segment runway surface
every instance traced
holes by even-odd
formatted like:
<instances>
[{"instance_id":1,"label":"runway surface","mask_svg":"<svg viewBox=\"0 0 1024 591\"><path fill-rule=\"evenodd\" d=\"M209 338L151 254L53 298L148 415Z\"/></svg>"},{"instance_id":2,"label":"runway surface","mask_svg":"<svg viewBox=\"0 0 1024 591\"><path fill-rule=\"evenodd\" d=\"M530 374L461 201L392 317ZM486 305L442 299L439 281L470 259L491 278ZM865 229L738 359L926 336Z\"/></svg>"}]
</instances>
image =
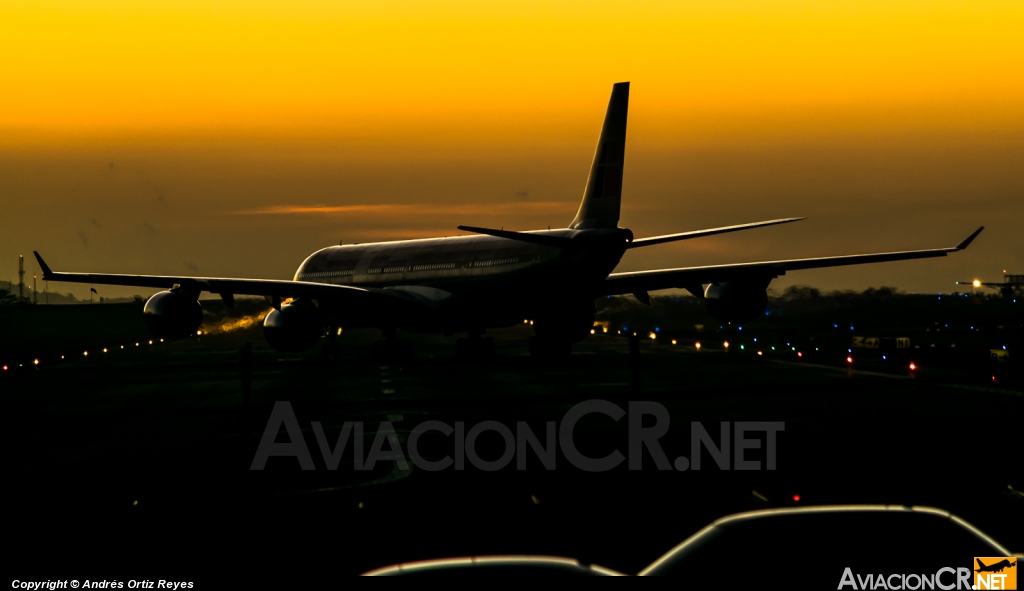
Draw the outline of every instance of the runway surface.
<instances>
[{"instance_id":1,"label":"runway surface","mask_svg":"<svg viewBox=\"0 0 1024 591\"><path fill-rule=\"evenodd\" d=\"M290 580L356 574L391 563L449 556L503 553L565 555L633 574L716 517L753 508L834 503L880 503L935 506L959 515L1013 550L1024 550L1018 444L1024 399L1017 390L965 380L949 369L846 365L839 359L727 352L722 347L643 339L639 357L630 357L628 340L600 333L584 340L565 363L541 364L527 355L528 326L494 332L496 358L475 361L456 358L453 338L415 337L417 359L405 363L369 358L372 332L343 334L341 360L326 359L319 348L297 355L273 352L251 331L197 337L176 343L125 343L11 372L2 377L8 420L9 522L25 544L21 556L35 556L33 544L73 549L64 567L114 571L128 564L147 565L184 576L207 569ZM559 424L572 406L596 398L628 410L630 401L656 401L666 407L672 426L659 441L669 460L690 453L690 423L699 421L717 440L720 423L780 421L776 470L722 470L706 456L702 470L659 470L649 452L644 452L641 469L630 470L627 462L603 473L579 470L559 452L554 470L546 470L532 450L525 469L482 470L467 462L463 470L401 469L395 461L381 460L370 470L354 470L351 441L334 471L328 469L313 422L333 447L346 422L363 422L366 454L383 422L391 423L404 450L415 427L428 420L471 426L493 420L513 430L523 421L543 440L547 421ZM290 402L316 469L302 470L296 457L270 457L263 470L249 470L276 402ZM628 420L592 414L576 424L576 446L590 458L628 449ZM421 437L420 451L435 459L455 453L449 440L435 432ZM503 438L490 431L477 438L476 450L488 462L502 456ZM251 386L246 400L240 347L252 342ZM765 460L765 440L747 456Z\"/></svg>"}]
</instances>

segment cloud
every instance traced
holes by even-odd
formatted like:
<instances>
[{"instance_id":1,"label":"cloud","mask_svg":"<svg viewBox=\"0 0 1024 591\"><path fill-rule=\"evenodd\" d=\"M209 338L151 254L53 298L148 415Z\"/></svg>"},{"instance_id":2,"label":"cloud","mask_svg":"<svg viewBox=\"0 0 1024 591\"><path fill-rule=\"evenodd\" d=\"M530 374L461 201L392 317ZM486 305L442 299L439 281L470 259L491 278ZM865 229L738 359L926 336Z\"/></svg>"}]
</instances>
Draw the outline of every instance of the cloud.
<instances>
[{"instance_id":1,"label":"cloud","mask_svg":"<svg viewBox=\"0 0 1024 591\"><path fill-rule=\"evenodd\" d=\"M362 204L331 206L327 205L278 205L247 210L226 212L235 215L358 214L369 214L462 215L479 215L525 213L571 213L576 209L577 203L561 202L535 202L529 203L515 202L513 203L445 205L423 204L410 205L400 204Z\"/></svg>"},{"instance_id":2,"label":"cloud","mask_svg":"<svg viewBox=\"0 0 1024 591\"><path fill-rule=\"evenodd\" d=\"M102 227L101 223L97 220L95 219L91 219L90 221L93 226L97 228L102 228Z\"/></svg>"},{"instance_id":3,"label":"cloud","mask_svg":"<svg viewBox=\"0 0 1024 591\"><path fill-rule=\"evenodd\" d=\"M199 272L199 268L195 263L191 262L186 262L182 264L184 264L185 268L193 272L197 273Z\"/></svg>"},{"instance_id":4,"label":"cloud","mask_svg":"<svg viewBox=\"0 0 1024 591\"><path fill-rule=\"evenodd\" d=\"M84 248L88 248L88 241L86 236L84 232L84 230L79 230L77 234L77 235L79 239L83 245Z\"/></svg>"},{"instance_id":5,"label":"cloud","mask_svg":"<svg viewBox=\"0 0 1024 591\"><path fill-rule=\"evenodd\" d=\"M155 235L158 233L155 227L150 223L148 222L144 222L140 225L142 229L151 234Z\"/></svg>"}]
</instances>

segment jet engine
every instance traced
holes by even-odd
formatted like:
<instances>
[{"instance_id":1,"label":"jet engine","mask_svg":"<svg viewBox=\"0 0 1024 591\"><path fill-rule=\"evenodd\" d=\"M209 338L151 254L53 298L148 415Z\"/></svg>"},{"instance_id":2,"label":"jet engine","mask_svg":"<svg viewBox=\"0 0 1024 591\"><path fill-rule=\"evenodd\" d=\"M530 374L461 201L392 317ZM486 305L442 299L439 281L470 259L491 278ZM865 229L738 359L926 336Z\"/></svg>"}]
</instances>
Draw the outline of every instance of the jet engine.
<instances>
[{"instance_id":1,"label":"jet engine","mask_svg":"<svg viewBox=\"0 0 1024 591\"><path fill-rule=\"evenodd\" d=\"M203 312L197 298L183 291L174 290L159 292L148 299L143 310L143 321L150 333L159 338L171 339L184 338L195 332L200 326L202 322Z\"/></svg>"},{"instance_id":2,"label":"jet engine","mask_svg":"<svg viewBox=\"0 0 1024 591\"><path fill-rule=\"evenodd\" d=\"M320 318L318 309L310 302L296 301L283 305L279 309L271 310L264 320L264 336L268 343L276 350L284 352L300 352L312 348L323 334L323 323Z\"/></svg>"},{"instance_id":3,"label":"jet engine","mask_svg":"<svg viewBox=\"0 0 1024 591\"><path fill-rule=\"evenodd\" d=\"M704 298L706 309L711 316L719 321L740 323L752 321L762 316L767 308L767 285L756 284L741 282L711 283L705 290Z\"/></svg>"}]
</instances>

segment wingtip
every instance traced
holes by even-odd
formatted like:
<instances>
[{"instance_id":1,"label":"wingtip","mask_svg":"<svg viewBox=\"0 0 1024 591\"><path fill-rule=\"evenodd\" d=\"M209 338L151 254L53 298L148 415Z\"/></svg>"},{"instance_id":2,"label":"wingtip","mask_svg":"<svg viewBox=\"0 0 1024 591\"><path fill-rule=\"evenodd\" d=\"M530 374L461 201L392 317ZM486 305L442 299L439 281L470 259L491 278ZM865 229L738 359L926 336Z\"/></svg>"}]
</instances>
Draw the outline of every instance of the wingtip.
<instances>
[{"instance_id":1,"label":"wingtip","mask_svg":"<svg viewBox=\"0 0 1024 591\"><path fill-rule=\"evenodd\" d=\"M972 241L981 233L985 226L981 226L969 236L957 245L955 249L959 251L967 248Z\"/></svg>"},{"instance_id":2,"label":"wingtip","mask_svg":"<svg viewBox=\"0 0 1024 591\"><path fill-rule=\"evenodd\" d=\"M32 251L43 273L44 280L53 274L52 272L41 256L37 251Z\"/></svg>"}]
</instances>

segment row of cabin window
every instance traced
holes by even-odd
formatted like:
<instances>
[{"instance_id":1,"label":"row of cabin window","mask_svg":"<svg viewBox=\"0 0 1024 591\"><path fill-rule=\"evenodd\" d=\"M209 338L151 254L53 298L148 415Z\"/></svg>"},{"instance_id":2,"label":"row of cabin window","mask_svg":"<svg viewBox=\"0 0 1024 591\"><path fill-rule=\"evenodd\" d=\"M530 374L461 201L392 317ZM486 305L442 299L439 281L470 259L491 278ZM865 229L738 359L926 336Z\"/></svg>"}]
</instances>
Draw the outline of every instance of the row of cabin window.
<instances>
[{"instance_id":1,"label":"row of cabin window","mask_svg":"<svg viewBox=\"0 0 1024 591\"><path fill-rule=\"evenodd\" d=\"M371 269L367 271L370 274L374 274L413 271L451 269L456 267L456 263L436 263L432 264L414 265L410 268L406 266L401 266ZM507 257L509 258L471 262L472 267L483 267L514 263L518 261L519 257ZM355 272L352 270L344 270L340 271L317 272L307 275L310 277L334 277L351 275Z\"/></svg>"},{"instance_id":2,"label":"row of cabin window","mask_svg":"<svg viewBox=\"0 0 1024 591\"><path fill-rule=\"evenodd\" d=\"M344 276L351 275L355 272L352 270L344 270L340 271L318 272L306 274L307 277L321 277Z\"/></svg>"},{"instance_id":3,"label":"row of cabin window","mask_svg":"<svg viewBox=\"0 0 1024 591\"><path fill-rule=\"evenodd\" d=\"M496 266L494 265L512 264L518 262L519 257L511 257L507 258L493 260L483 261L477 261L473 263L473 267Z\"/></svg>"},{"instance_id":4,"label":"row of cabin window","mask_svg":"<svg viewBox=\"0 0 1024 591\"><path fill-rule=\"evenodd\" d=\"M401 266L370 269L366 272L370 274L393 273L397 272L451 269L456 268L456 263L438 263L434 264L430 264L407 266ZM507 258L485 261L478 261L470 263L472 266L477 267L491 266L514 263L518 261L518 257L511 257Z\"/></svg>"},{"instance_id":5,"label":"row of cabin window","mask_svg":"<svg viewBox=\"0 0 1024 591\"><path fill-rule=\"evenodd\" d=\"M452 269L456 267L456 263L438 263L434 264L428 264L408 266L400 266L380 268L374 268L367 271L368 274L373 274L390 273L412 271L434 270L441 269Z\"/></svg>"}]
</instances>

